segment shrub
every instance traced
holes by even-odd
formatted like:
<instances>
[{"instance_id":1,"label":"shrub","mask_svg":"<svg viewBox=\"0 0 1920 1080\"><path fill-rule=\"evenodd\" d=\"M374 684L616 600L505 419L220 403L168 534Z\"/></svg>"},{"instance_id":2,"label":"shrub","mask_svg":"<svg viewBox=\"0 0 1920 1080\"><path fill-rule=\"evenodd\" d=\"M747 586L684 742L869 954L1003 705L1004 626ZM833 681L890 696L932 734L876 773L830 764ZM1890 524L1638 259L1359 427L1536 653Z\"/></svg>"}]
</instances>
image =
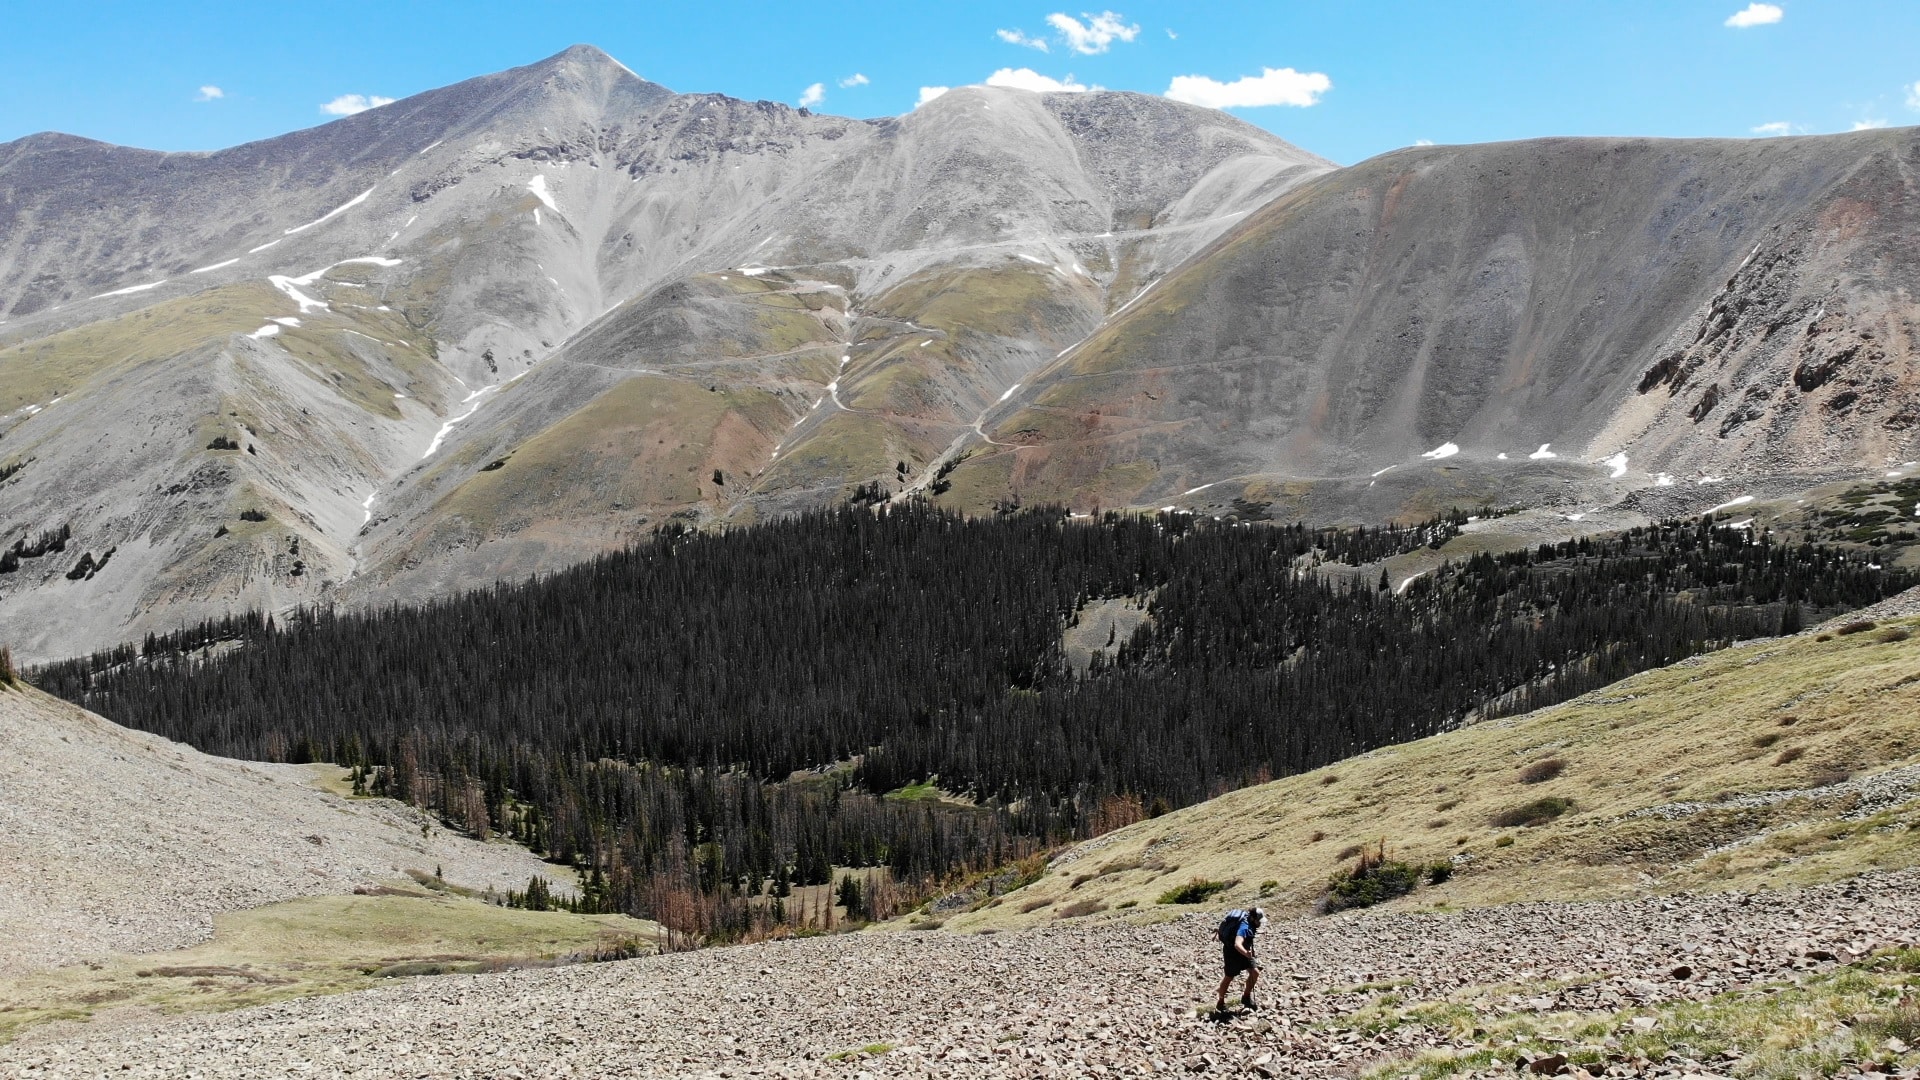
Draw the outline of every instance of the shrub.
<instances>
[{"instance_id":1,"label":"shrub","mask_svg":"<svg viewBox=\"0 0 1920 1080\"><path fill-rule=\"evenodd\" d=\"M1426 872L1427 882L1432 885L1439 885L1449 880L1453 875L1455 867L1450 860L1438 860L1428 865Z\"/></svg>"},{"instance_id":2,"label":"shrub","mask_svg":"<svg viewBox=\"0 0 1920 1080\"><path fill-rule=\"evenodd\" d=\"M1334 856L1335 861L1343 861L1361 856L1366 849L1364 844L1355 844L1345 847Z\"/></svg>"},{"instance_id":3,"label":"shrub","mask_svg":"<svg viewBox=\"0 0 1920 1080\"><path fill-rule=\"evenodd\" d=\"M1552 780L1561 775L1567 764L1563 758L1547 758L1532 763L1520 771L1519 781L1524 784L1536 784Z\"/></svg>"},{"instance_id":4,"label":"shrub","mask_svg":"<svg viewBox=\"0 0 1920 1080\"><path fill-rule=\"evenodd\" d=\"M1798 760L1805 755L1805 747L1789 747L1781 752L1774 760L1773 765L1786 765Z\"/></svg>"},{"instance_id":5,"label":"shrub","mask_svg":"<svg viewBox=\"0 0 1920 1080\"><path fill-rule=\"evenodd\" d=\"M1514 843L1514 838L1509 835L1498 837L1495 842L1495 848L1511 847Z\"/></svg>"},{"instance_id":6,"label":"shrub","mask_svg":"<svg viewBox=\"0 0 1920 1080\"><path fill-rule=\"evenodd\" d=\"M1355 866L1337 873L1330 879L1325 908L1329 913L1354 908L1368 907L1411 892L1417 887L1421 874L1419 869L1405 862L1388 859L1384 840L1362 852Z\"/></svg>"},{"instance_id":7,"label":"shrub","mask_svg":"<svg viewBox=\"0 0 1920 1080\"><path fill-rule=\"evenodd\" d=\"M1026 903L1021 906L1019 910L1023 914L1032 912L1048 906L1052 901L1045 899L1038 899Z\"/></svg>"},{"instance_id":8,"label":"shrub","mask_svg":"<svg viewBox=\"0 0 1920 1080\"><path fill-rule=\"evenodd\" d=\"M241 520L253 522L263 522L268 520L268 515L260 510L254 509L246 509L241 512L239 516Z\"/></svg>"},{"instance_id":9,"label":"shrub","mask_svg":"<svg viewBox=\"0 0 1920 1080\"><path fill-rule=\"evenodd\" d=\"M1752 740L1755 747L1761 749L1765 749L1770 747L1776 743L1782 737L1780 733L1775 732L1773 733L1766 733L1756 737Z\"/></svg>"},{"instance_id":10,"label":"shrub","mask_svg":"<svg viewBox=\"0 0 1920 1080\"><path fill-rule=\"evenodd\" d=\"M1259 895L1263 897L1270 895L1277 889L1279 882L1274 879L1267 879L1260 884L1259 891Z\"/></svg>"},{"instance_id":11,"label":"shrub","mask_svg":"<svg viewBox=\"0 0 1920 1080\"><path fill-rule=\"evenodd\" d=\"M1309 835L1308 844L1318 843L1326 838L1325 832L1321 830L1315 830Z\"/></svg>"},{"instance_id":12,"label":"shrub","mask_svg":"<svg viewBox=\"0 0 1920 1080\"><path fill-rule=\"evenodd\" d=\"M1128 909L1138 906L1139 900L1128 900L1117 905L1117 909L1122 910Z\"/></svg>"},{"instance_id":13,"label":"shrub","mask_svg":"<svg viewBox=\"0 0 1920 1080\"><path fill-rule=\"evenodd\" d=\"M1161 904L1202 904L1215 895L1233 886L1237 881L1216 881L1195 877L1185 884L1166 891L1156 901Z\"/></svg>"},{"instance_id":14,"label":"shrub","mask_svg":"<svg viewBox=\"0 0 1920 1080\"><path fill-rule=\"evenodd\" d=\"M206 449L220 451L240 450L240 443L223 435L215 437L208 445Z\"/></svg>"},{"instance_id":15,"label":"shrub","mask_svg":"<svg viewBox=\"0 0 1920 1080\"><path fill-rule=\"evenodd\" d=\"M1545 797L1495 814L1491 822L1493 826L1501 828L1528 827L1545 824L1557 818L1573 807L1572 800L1562 797Z\"/></svg>"},{"instance_id":16,"label":"shrub","mask_svg":"<svg viewBox=\"0 0 1920 1080\"><path fill-rule=\"evenodd\" d=\"M1875 635L1875 640L1881 643L1893 643L1908 640L1911 636L1910 631L1904 627L1887 627Z\"/></svg>"},{"instance_id":17,"label":"shrub","mask_svg":"<svg viewBox=\"0 0 1920 1080\"><path fill-rule=\"evenodd\" d=\"M1092 899L1087 899L1070 904L1060 909L1059 917L1064 918L1084 917L1107 909L1108 905L1103 901Z\"/></svg>"},{"instance_id":18,"label":"shrub","mask_svg":"<svg viewBox=\"0 0 1920 1080\"><path fill-rule=\"evenodd\" d=\"M1863 619L1851 621L1842 625L1836 629L1835 633L1844 636L1868 631L1876 628L1877 623L1870 619Z\"/></svg>"},{"instance_id":19,"label":"shrub","mask_svg":"<svg viewBox=\"0 0 1920 1080\"><path fill-rule=\"evenodd\" d=\"M9 646L0 645L0 685L11 686L17 686L19 682L19 676Z\"/></svg>"}]
</instances>

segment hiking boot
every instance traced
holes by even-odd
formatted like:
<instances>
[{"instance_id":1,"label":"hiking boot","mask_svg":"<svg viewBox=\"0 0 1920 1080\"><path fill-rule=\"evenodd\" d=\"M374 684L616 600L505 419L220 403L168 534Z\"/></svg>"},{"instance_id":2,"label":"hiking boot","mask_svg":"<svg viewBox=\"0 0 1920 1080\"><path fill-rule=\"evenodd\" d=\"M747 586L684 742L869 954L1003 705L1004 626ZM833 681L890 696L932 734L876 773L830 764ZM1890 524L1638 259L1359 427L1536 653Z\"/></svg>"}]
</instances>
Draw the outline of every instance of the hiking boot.
<instances>
[{"instance_id":1,"label":"hiking boot","mask_svg":"<svg viewBox=\"0 0 1920 1080\"><path fill-rule=\"evenodd\" d=\"M1242 995L1241 1000L1243 1007L1250 1011L1257 1011L1259 1007L1251 993Z\"/></svg>"}]
</instances>

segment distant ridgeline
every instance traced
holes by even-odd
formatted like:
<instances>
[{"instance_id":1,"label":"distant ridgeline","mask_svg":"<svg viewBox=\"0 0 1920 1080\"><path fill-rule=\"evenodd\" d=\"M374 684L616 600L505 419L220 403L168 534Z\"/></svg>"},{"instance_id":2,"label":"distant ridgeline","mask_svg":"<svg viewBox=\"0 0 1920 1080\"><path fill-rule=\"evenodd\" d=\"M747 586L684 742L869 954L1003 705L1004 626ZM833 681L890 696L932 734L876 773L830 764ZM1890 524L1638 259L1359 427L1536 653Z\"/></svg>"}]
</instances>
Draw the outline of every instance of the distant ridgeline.
<instances>
[{"instance_id":1,"label":"distant ridgeline","mask_svg":"<svg viewBox=\"0 0 1920 1080\"><path fill-rule=\"evenodd\" d=\"M591 904L662 917L688 930L724 938L814 917L767 898L828 879L833 866L889 866L889 895L867 901L877 917L962 876L1138 816L1444 729L1466 717L1532 709L1738 639L1777 634L1905 588L1911 580L1840 547L1777 544L1744 531L1680 523L1450 563L1395 595L1378 579L1348 570L1306 572L1316 563L1375 559L1452 535L1448 521L1405 530L1332 530L1121 516L1081 524L1052 509L969 520L919 507L823 511L712 535L679 531L544 579L408 609L224 620L38 671L39 685L121 722L227 755L350 765L368 790L412 800L479 834L499 829L590 873ZM1087 601L1150 595L1150 620L1082 678L1070 673L1061 632ZM930 780L958 800L882 798Z\"/></svg>"}]
</instances>

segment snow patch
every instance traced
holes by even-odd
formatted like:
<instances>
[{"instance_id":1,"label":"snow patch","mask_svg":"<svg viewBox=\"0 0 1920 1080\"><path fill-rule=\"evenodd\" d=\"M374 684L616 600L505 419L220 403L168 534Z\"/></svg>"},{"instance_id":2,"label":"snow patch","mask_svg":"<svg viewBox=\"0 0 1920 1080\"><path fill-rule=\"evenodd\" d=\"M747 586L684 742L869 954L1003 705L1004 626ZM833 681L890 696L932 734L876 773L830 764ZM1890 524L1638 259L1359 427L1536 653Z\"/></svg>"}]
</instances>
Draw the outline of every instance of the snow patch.
<instances>
[{"instance_id":1,"label":"snow patch","mask_svg":"<svg viewBox=\"0 0 1920 1080\"><path fill-rule=\"evenodd\" d=\"M1496 455L1497 460L1508 460L1508 454L1504 452L1501 452Z\"/></svg>"},{"instance_id":2,"label":"snow patch","mask_svg":"<svg viewBox=\"0 0 1920 1080\"><path fill-rule=\"evenodd\" d=\"M1037 265L1046 266L1050 265L1046 260L1023 253L1018 253L1016 257L1028 263Z\"/></svg>"},{"instance_id":3,"label":"snow patch","mask_svg":"<svg viewBox=\"0 0 1920 1080\"><path fill-rule=\"evenodd\" d=\"M1695 481L1696 485L1706 485L1724 482L1727 478L1707 475L1700 477Z\"/></svg>"},{"instance_id":4,"label":"snow patch","mask_svg":"<svg viewBox=\"0 0 1920 1080\"><path fill-rule=\"evenodd\" d=\"M441 145L444 140L437 140L418 152L417 156L423 156L428 152Z\"/></svg>"},{"instance_id":5,"label":"snow patch","mask_svg":"<svg viewBox=\"0 0 1920 1080\"><path fill-rule=\"evenodd\" d=\"M1611 469L1610 478L1617 479L1625 476L1628 470L1628 458L1625 452L1620 452L1601 463Z\"/></svg>"},{"instance_id":6,"label":"snow patch","mask_svg":"<svg viewBox=\"0 0 1920 1080\"><path fill-rule=\"evenodd\" d=\"M1433 460L1442 460L1456 455L1460 452L1460 448L1456 443L1446 442L1433 450L1423 453L1421 457Z\"/></svg>"},{"instance_id":7,"label":"snow patch","mask_svg":"<svg viewBox=\"0 0 1920 1080\"><path fill-rule=\"evenodd\" d=\"M1754 519L1749 518L1741 521L1728 524L1726 527L1737 529L1746 529L1751 527Z\"/></svg>"},{"instance_id":8,"label":"snow patch","mask_svg":"<svg viewBox=\"0 0 1920 1080\"><path fill-rule=\"evenodd\" d=\"M224 268L235 264L241 260L237 257L214 264L195 269L190 271L191 274L197 274L204 273Z\"/></svg>"},{"instance_id":9,"label":"snow patch","mask_svg":"<svg viewBox=\"0 0 1920 1080\"><path fill-rule=\"evenodd\" d=\"M997 400L996 404L1008 400L1020 387L1021 383L1015 383L1004 391Z\"/></svg>"},{"instance_id":10,"label":"snow patch","mask_svg":"<svg viewBox=\"0 0 1920 1080\"><path fill-rule=\"evenodd\" d=\"M321 224L363 202L370 196L374 189L370 187L364 192L319 218L302 225L285 230L283 235L294 235Z\"/></svg>"},{"instance_id":11,"label":"snow patch","mask_svg":"<svg viewBox=\"0 0 1920 1080\"><path fill-rule=\"evenodd\" d=\"M537 207L532 210L534 223L538 226L542 224L542 220L539 207Z\"/></svg>"},{"instance_id":12,"label":"snow patch","mask_svg":"<svg viewBox=\"0 0 1920 1080\"><path fill-rule=\"evenodd\" d=\"M1551 443L1545 443L1540 446L1538 450L1529 455L1529 460L1538 460L1553 459L1559 456L1555 453L1550 451Z\"/></svg>"},{"instance_id":13,"label":"snow patch","mask_svg":"<svg viewBox=\"0 0 1920 1080\"><path fill-rule=\"evenodd\" d=\"M285 294L298 305L300 314L305 314L315 310L327 310L328 306L326 302L314 298L301 291L299 285L310 284L311 280L319 275L315 274L304 278L292 278L280 275L269 275L268 280L271 285Z\"/></svg>"},{"instance_id":14,"label":"snow patch","mask_svg":"<svg viewBox=\"0 0 1920 1080\"><path fill-rule=\"evenodd\" d=\"M269 323L248 335L250 338L258 340L275 336L279 334L281 329L279 325L273 323Z\"/></svg>"},{"instance_id":15,"label":"snow patch","mask_svg":"<svg viewBox=\"0 0 1920 1080\"><path fill-rule=\"evenodd\" d=\"M1587 513L1583 512L1566 515L1566 519L1573 522L1578 522L1584 519Z\"/></svg>"},{"instance_id":16,"label":"snow patch","mask_svg":"<svg viewBox=\"0 0 1920 1080\"><path fill-rule=\"evenodd\" d=\"M297 317L288 316L290 317L270 317L269 321L283 326L297 328L301 325L301 320Z\"/></svg>"},{"instance_id":17,"label":"snow patch","mask_svg":"<svg viewBox=\"0 0 1920 1080\"><path fill-rule=\"evenodd\" d=\"M750 268L739 268L738 272L749 278L756 278L763 275L768 272L767 268L761 267L752 267Z\"/></svg>"},{"instance_id":18,"label":"snow patch","mask_svg":"<svg viewBox=\"0 0 1920 1080\"><path fill-rule=\"evenodd\" d=\"M1675 485L1676 481L1673 476L1664 472L1656 474L1654 484L1658 487L1670 487Z\"/></svg>"},{"instance_id":19,"label":"snow patch","mask_svg":"<svg viewBox=\"0 0 1920 1080\"><path fill-rule=\"evenodd\" d=\"M536 174L527 184L527 189L543 204L549 209L559 214L559 209L548 189L544 174Z\"/></svg>"},{"instance_id":20,"label":"snow patch","mask_svg":"<svg viewBox=\"0 0 1920 1080\"><path fill-rule=\"evenodd\" d=\"M1371 478L1376 478L1397 467L1397 465L1390 465L1371 474Z\"/></svg>"},{"instance_id":21,"label":"snow patch","mask_svg":"<svg viewBox=\"0 0 1920 1080\"><path fill-rule=\"evenodd\" d=\"M1712 508L1704 512L1705 516L1724 510L1748 504L1755 501L1755 497L1751 495L1742 495Z\"/></svg>"},{"instance_id":22,"label":"snow patch","mask_svg":"<svg viewBox=\"0 0 1920 1080\"><path fill-rule=\"evenodd\" d=\"M156 288L166 283L166 279L154 282L120 289L95 295L89 299L97 299L125 295L135 294Z\"/></svg>"},{"instance_id":23,"label":"snow patch","mask_svg":"<svg viewBox=\"0 0 1920 1080\"><path fill-rule=\"evenodd\" d=\"M933 339L928 339L920 343L920 348L924 348L929 346L933 343Z\"/></svg>"},{"instance_id":24,"label":"snow patch","mask_svg":"<svg viewBox=\"0 0 1920 1080\"><path fill-rule=\"evenodd\" d=\"M269 249L281 242L281 239L276 239L250 249L247 254L256 254Z\"/></svg>"},{"instance_id":25,"label":"snow patch","mask_svg":"<svg viewBox=\"0 0 1920 1080\"><path fill-rule=\"evenodd\" d=\"M455 426L474 415L482 406L483 402L477 402L467 412L447 420L439 430L422 456L422 461L432 456ZM471 402L498 388L494 386L487 386L469 395L464 401Z\"/></svg>"},{"instance_id":26,"label":"snow patch","mask_svg":"<svg viewBox=\"0 0 1920 1080\"><path fill-rule=\"evenodd\" d=\"M1396 596L1405 592L1412 583L1420 577L1430 571L1420 571L1403 580L1394 590Z\"/></svg>"}]
</instances>

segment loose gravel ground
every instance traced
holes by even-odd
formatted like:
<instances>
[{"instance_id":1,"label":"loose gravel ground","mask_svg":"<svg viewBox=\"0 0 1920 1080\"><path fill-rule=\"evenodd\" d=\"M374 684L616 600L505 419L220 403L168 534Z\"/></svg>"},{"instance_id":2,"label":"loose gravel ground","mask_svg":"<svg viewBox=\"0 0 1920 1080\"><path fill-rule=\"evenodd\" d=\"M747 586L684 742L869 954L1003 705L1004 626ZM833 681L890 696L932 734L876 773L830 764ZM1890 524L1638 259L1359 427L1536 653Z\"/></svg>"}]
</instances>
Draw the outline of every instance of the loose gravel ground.
<instances>
[{"instance_id":1,"label":"loose gravel ground","mask_svg":"<svg viewBox=\"0 0 1920 1080\"><path fill-rule=\"evenodd\" d=\"M40 1030L0 1052L0 1076L17 1077L774 1077L1064 1077L1199 1073L1240 1076L1344 1076L1450 1043L1450 1034L1409 1024L1371 1036L1354 1017L1388 982L1403 1001L1431 1000L1493 984L1496 1013L1627 1009L1786 980L1896 944L1912 944L1920 924L1920 871L1899 871L1798 892L1519 905L1446 914L1365 913L1273 923L1262 936L1265 1009L1222 1024L1202 1016L1218 976L1212 912L1150 926L1080 923L1007 934L889 933L772 942L587 967L422 979L388 989L297 1001L222 1015ZM1612 1075L1713 1075L1708 1065L1678 1059L1617 1067Z\"/></svg>"}]
</instances>

